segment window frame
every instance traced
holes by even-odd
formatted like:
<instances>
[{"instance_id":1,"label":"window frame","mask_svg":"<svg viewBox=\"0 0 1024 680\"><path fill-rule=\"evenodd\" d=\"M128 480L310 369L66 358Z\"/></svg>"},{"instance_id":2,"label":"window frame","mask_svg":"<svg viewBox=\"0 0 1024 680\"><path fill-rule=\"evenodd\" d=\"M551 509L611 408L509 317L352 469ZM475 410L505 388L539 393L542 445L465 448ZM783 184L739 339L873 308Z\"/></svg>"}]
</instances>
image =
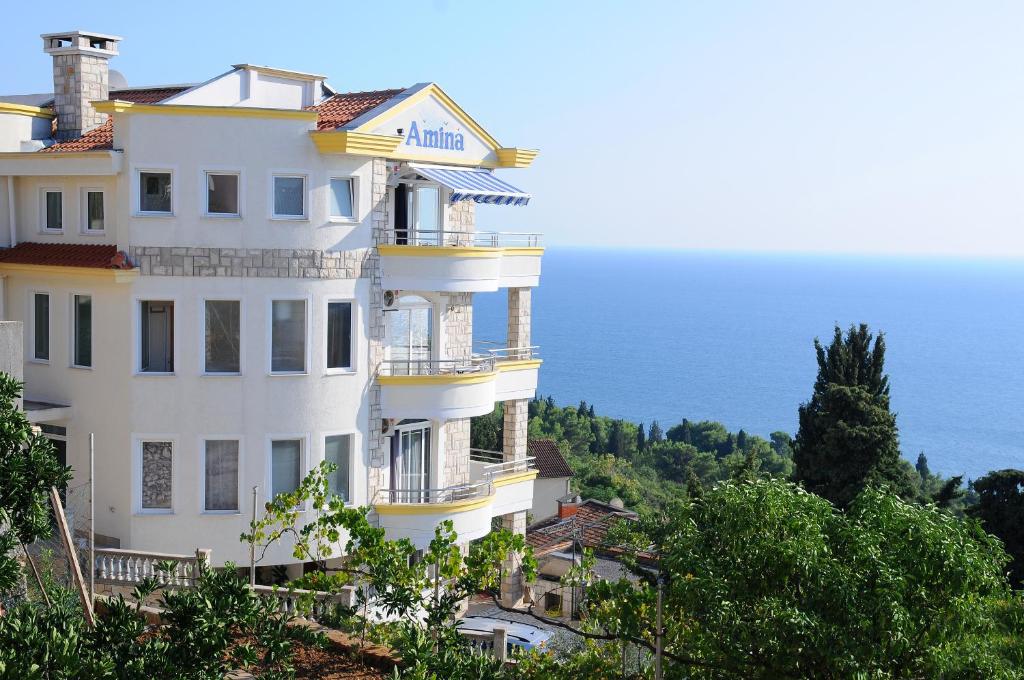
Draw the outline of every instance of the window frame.
<instances>
[{"instance_id":1,"label":"window frame","mask_svg":"<svg viewBox=\"0 0 1024 680\"><path fill-rule=\"evenodd\" d=\"M356 373L356 357L358 356L356 344L357 332L357 315L358 305L354 297L340 296L328 296L324 298L322 309L323 319L324 345L323 358L325 375L348 375ZM328 347L329 327L329 309L331 303L346 303L350 304L349 355L349 367L331 367L327 365L329 354Z\"/></svg>"},{"instance_id":2,"label":"window frame","mask_svg":"<svg viewBox=\"0 0 1024 680\"><path fill-rule=\"evenodd\" d=\"M53 354L53 340L54 296L52 291L43 289L29 289L27 318L29 319L29 342L30 352L28 360L33 363L50 365ZM39 294L48 296L47 321L47 358L43 359L36 356L36 298Z\"/></svg>"},{"instance_id":3,"label":"window frame","mask_svg":"<svg viewBox=\"0 0 1024 680\"><path fill-rule=\"evenodd\" d=\"M200 480L199 513L203 515L218 516L241 516L243 480L244 439L242 435L227 434L217 435L201 435L199 439L200 469L199 467ZM207 452L206 445L207 441L238 441L238 453L236 483L236 499L238 508L234 510L206 510L206 498L207 494L206 479L206 470Z\"/></svg>"},{"instance_id":4,"label":"window frame","mask_svg":"<svg viewBox=\"0 0 1024 680\"><path fill-rule=\"evenodd\" d=\"M107 209L106 192L102 187L90 186L84 186L80 188L80 221L79 230L80 234L87 236L102 236L106 234L107 214ZM88 197L90 193L100 193L103 207L103 228L97 230L89 228Z\"/></svg>"},{"instance_id":5,"label":"window frame","mask_svg":"<svg viewBox=\"0 0 1024 680\"><path fill-rule=\"evenodd\" d=\"M133 439L133 507L133 514L138 515L175 515L176 495L175 491L179 486L177 458L179 454L177 435L163 434L134 434ZM171 497L170 508L143 508L142 503L143 479L143 445L147 442L169 442L171 446Z\"/></svg>"},{"instance_id":6,"label":"window frame","mask_svg":"<svg viewBox=\"0 0 1024 680\"><path fill-rule=\"evenodd\" d=\"M218 378L223 377L230 378L243 376L245 372L246 346L245 338L246 316L246 306L242 297L222 296L202 296L199 308L199 351L201 376ZM206 302L236 302L239 306L239 372L212 372L207 369L206 344Z\"/></svg>"},{"instance_id":7,"label":"window frame","mask_svg":"<svg viewBox=\"0 0 1024 680\"><path fill-rule=\"evenodd\" d=\"M322 447L321 452L322 456L321 460L326 461L326 446L328 437L346 435L350 437L350 442L348 468L348 473L349 497L344 504L347 507L357 507L354 500L355 494L355 489L356 473L355 467L358 433L358 429L350 428L351 429L332 430L321 432L321 441Z\"/></svg>"},{"instance_id":8,"label":"window frame","mask_svg":"<svg viewBox=\"0 0 1024 680\"><path fill-rule=\"evenodd\" d=\"M142 319L141 302L170 302L173 306L175 319L178 319L179 301L175 296L161 296L157 297L147 296L135 296L133 300L133 336L132 367L134 376L157 377L174 377L179 370L178 359L181 356L177 328L172 329L171 353L174 370L169 372L159 371L145 371L142 367Z\"/></svg>"},{"instance_id":9,"label":"window frame","mask_svg":"<svg viewBox=\"0 0 1024 680\"><path fill-rule=\"evenodd\" d=\"M310 209L310 177L308 172L303 170L271 170L269 176L268 199L268 219L275 221L292 221L296 222L309 221ZM300 178L303 182L302 196L303 200L303 212L299 215L284 215L276 213L275 188L275 181L277 177L286 178Z\"/></svg>"},{"instance_id":10,"label":"window frame","mask_svg":"<svg viewBox=\"0 0 1024 680\"><path fill-rule=\"evenodd\" d=\"M178 204L178 195L176 177L178 168L170 166L148 165L134 165L132 171L132 217L172 218L176 216ZM170 212L142 210L141 192L142 188L141 173L166 174L170 175Z\"/></svg>"},{"instance_id":11,"label":"window frame","mask_svg":"<svg viewBox=\"0 0 1024 680\"><path fill-rule=\"evenodd\" d=\"M328 177L327 186L328 197L327 204L328 220L333 223L350 224L359 222L359 207L358 198L359 178L355 175L333 175ZM331 182L335 180L345 180L349 181L350 187L352 215L347 217L345 216L336 216L331 213L332 191Z\"/></svg>"},{"instance_id":12,"label":"window frame","mask_svg":"<svg viewBox=\"0 0 1024 680\"><path fill-rule=\"evenodd\" d=\"M70 333L69 352L69 367L78 369L93 370L95 363L95 350L94 335L96 306L94 293L75 290L69 292L70 299L69 310L69 329ZM78 346L78 328L76 319L77 307L77 297L90 297L90 365L79 364L75 362Z\"/></svg>"},{"instance_id":13,"label":"window frame","mask_svg":"<svg viewBox=\"0 0 1024 680\"><path fill-rule=\"evenodd\" d=\"M43 234L63 234L65 230L65 226L67 219L67 208L64 188L57 186L41 186L39 189L39 231ZM61 219L59 228L51 228L47 226L48 219L48 205L47 198L49 193L56 193L60 195L61 211Z\"/></svg>"},{"instance_id":14,"label":"window frame","mask_svg":"<svg viewBox=\"0 0 1024 680\"><path fill-rule=\"evenodd\" d=\"M299 484L309 473L310 433L275 433L267 434L265 439L266 443L264 479L264 496L266 502L271 502L274 496L273 489L273 442L285 440L300 440L299 471ZM301 512L306 510L306 503L302 503L297 508Z\"/></svg>"},{"instance_id":15,"label":"window frame","mask_svg":"<svg viewBox=\"0 0 1024 680\"><path fill-rule=\"evenodd\" d=\"M265 307L266 313L266 371L268 376L280 377L309 375L311 363L312 311L312 303L311 296L269 296ZM304 368L300 371L273 371L273 303L279 301L303 301L305 305Z\"/></svg>"},{"instance_id":16,"label":"window frame","mask_svg":"<svg viewBox=\"0 0 1024 680\"><path fill-rule=\"evenodd\" d=\"M244 193L244 174L241 168L233 168L210 166L205 166L200 170L199 177L201 217L217 220L239 220L243 218ZM237 213L210 213L209 208L208 175L234 175L237 179L236 196Z\"/></svg>"}]
</instances>

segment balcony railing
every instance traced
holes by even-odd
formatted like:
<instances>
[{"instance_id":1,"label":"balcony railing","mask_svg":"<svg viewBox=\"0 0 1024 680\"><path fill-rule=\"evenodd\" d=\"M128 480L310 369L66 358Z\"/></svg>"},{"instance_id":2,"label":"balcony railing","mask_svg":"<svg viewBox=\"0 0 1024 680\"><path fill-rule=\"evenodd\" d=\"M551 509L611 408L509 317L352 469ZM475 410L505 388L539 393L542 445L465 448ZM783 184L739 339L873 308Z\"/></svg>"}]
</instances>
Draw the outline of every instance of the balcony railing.
<instances>
[{"instance_id":1,"label":"balcony railing","mask_svg":"<svg viewBox=\"0 0 1024 680\"><path fill-rule=\"evenodd\" d=\"M459 375L479 373L486 373L494 371L496 358L492 356L475 355L465 359L389 359L382 361L379 371L380 376L423 376L446 375Z\"/></svg>"},{"instance_id":2,"label":"balcony railing","mask_svg":"<svg viewBox=\"0 0 1024 680\"><path fill-rule=\"evenodd\" d=\"M499 346L501 343L489 341L480 341L482 353L473 355L479 357L492 357L497 361L501 361L510 360L514 361L521 360L529 360L538 358L540 347L535 345L530 346L508 347Z\"/></svg>"},{"instance_id":3,"label":"balcony railing","mask_svg":"<svg viewBox=\"0 0 1024 680\"><path fill-rule=\"evenodd\" d=\"M474 483L454 485L442 488L412 489L379 489L375 496L375 504L413 504L417 505L451 503L487 497L494 491L490 479Z\"/></svg>"},{"instance_id":4,"label":"balcony railing","mask_svg":"<svg viewBox=\"0 0 1024 680\"><path fill-rule=\"evenodd\" d=\"M521 247L540 247L542 243L542 233L472 231L468 232L437 230L405 229L385 229L380 231L379 244L429 246L510 248Z\"/></svg>"}]
</instances>

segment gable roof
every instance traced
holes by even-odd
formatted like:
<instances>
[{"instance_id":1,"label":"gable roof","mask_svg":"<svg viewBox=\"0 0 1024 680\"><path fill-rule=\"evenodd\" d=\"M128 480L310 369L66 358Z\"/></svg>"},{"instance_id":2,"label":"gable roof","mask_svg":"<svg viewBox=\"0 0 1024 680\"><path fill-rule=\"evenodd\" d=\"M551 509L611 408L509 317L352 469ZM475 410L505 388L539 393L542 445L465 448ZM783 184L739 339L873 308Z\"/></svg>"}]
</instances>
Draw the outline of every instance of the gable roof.
<instances>
[{"instance_id":1,"label":"gable roof","mask_svg":"<svg viewBox=\"0 0 1024 680\"><path fill-rule=\"evenodd\" d=\"M573 476L573 471L565 460L554 441L549 439L538 439L528 441L528 456L533 457L538 471L538 478L564 478Z\"/></svg>"},{"instance_id":2,"label":"gable roof","mask_svg":"<svg viewBox=\"0 0 1024 680\"><path fill-rule=\"evenodd\" d=\"M118 250L116 245L22 242L11 248L0 250L0 264L14 264L126 270L134 268L123 252Z\"/></svg>"},{"instance_id":3,"label":"gable roof","mask_svg":"<svg viewBox=\"0 0 1024 680\"><path fill-rule=\"evenodd\" d=\"M638 516L635 512L627 511L594 499L587 499L579 504L575 514L567 518L562 519L556 516L537 522L526 528L526 543L538 554L548 553L571 545L577 535L582 546L596 549L602 548L609 531L614 524L621 520L635 520Z\"/></svg>"},{"instance_id":4,"label":"gable roof","mask_svg":"<svg viewBox=\"0 0 1024 680\"><path fill-rule=\"evenodd\" d=\"M331 130L347 124L351 121L404 92L405 88L335 94L316 105L309 108L318 112L317 130Z\"/></svg>"}]
</instances>

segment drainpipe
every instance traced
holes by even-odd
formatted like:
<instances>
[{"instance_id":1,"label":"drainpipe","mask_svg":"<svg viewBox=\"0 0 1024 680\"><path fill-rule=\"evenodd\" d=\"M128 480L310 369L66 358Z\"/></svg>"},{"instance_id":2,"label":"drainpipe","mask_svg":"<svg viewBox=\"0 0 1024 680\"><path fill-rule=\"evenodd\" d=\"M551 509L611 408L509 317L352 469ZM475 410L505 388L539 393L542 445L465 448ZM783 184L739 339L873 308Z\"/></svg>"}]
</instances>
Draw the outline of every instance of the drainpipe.
<instances>
[{"instance_id":1,"label":"drainpipe","mask_svg":"<svg viewBox=\"0 0 1024 680\"><path fill-rule=\"evenodd\" d=\"M10 174L7 178L8 204L9 210L9 219L10 247L17 245L16 226L16 216L15 197L14 176Z\"/></svg>"}]
</instances>

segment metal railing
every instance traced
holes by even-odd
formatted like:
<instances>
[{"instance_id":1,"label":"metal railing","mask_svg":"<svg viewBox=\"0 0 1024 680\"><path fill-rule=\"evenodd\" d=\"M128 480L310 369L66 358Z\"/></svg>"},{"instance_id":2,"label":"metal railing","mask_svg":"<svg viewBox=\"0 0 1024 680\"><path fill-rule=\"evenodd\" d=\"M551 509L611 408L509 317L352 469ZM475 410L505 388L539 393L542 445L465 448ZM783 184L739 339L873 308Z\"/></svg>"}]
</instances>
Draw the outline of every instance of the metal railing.
<instances>
[{"instance_id":1,"label":"metal railing","mask_svg":"<svg viewBox=\"0 0 1024 680\"><path fill-rule=\"evenodd\" d=\"M493 490L491 481L489 480L440 488L412 489L381 489L376 492L375 499L375 504L411 504L416 505L448 503L490 496Z\"/></svg>"},{"instance_id":2,"label":"metal railing","mask_svg":"<svg viewBox=\"0 0 1024 680\"><path fill-rule=\"evenodd\" d=\"M495 356L490 356L475 355L464 359L389 359L382 361L379 371L380 376L408 376L455 375L493 372L495 367Z\"/></svg>"},{"instance_id":3,"label":"metal railing","mask_svg":"<svg viewBox=\"0 0 1024 680\"><path fill-rule=\"evenodd\" d=\"M484 449L470 448L470 460L473 462L492 464L504 462L504 454L500 451L493 451Z\"/></svg>"},{"instance_id":4,"label":"metal railing","mask_svg":"<svg viewBox=\"0 0 1024 680\"><path fill-rule=\"evenodd\" d=\"M482 347L483 353L473 355L479 357L493 357L496 361L511 360L528 360L536 358L539 354L539 346L535 345L530 346L510 347L494 346L496 347ZM479 345L498 345L501 343L486 341L479 341Z\"/></svg>"},{"instance_id":5,"label":"metal railing","mask_svg":"<svg viewBox=\"0 0 1024 680\"><path fill-rule=\"evenodd\" d=\"M518 459L492 463L487 465L483 469L483 480L492 481L496 477L508 474L524 472L535 467L531 464L535 461L535 457L526 457Z\"/></svg>"},{"instance_id":6,"label":"metal railing","mask_svg":"<svg viewBox=\"0 0 1024 680\"><path fill-rule=\"evenodd\" d=\"M541 247L543 234L519 232L457 231L413 229L380 229L379 243L390 245L409 245L443 247Z\"/></svg>"}]
</instances>

